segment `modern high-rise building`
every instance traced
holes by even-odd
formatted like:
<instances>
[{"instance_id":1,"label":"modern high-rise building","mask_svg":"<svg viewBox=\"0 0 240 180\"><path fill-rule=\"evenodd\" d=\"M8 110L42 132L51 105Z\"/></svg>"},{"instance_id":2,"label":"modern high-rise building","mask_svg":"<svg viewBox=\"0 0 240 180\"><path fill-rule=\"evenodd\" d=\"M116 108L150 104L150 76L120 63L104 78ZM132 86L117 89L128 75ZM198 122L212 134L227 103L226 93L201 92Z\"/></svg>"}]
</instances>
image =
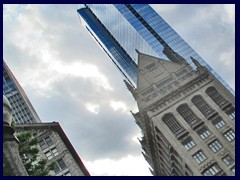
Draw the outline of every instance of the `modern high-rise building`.
<instances>
[{"instance_id":1,"label":"modern high-rise building","mask_svg":"<svg viewBox=\"0 0 240 180\"><path fill-rule=\"evenodd\" d=\"M139 110L137 113L132 113L136 121L137 125L141 128L143 136L140 141L143 151L143 155L151 167L150 169L153 175L160 176L235 176L235 99L232 93L205 67L201 65L198 61L191 57L193 62L197 67L195 71L182 57L180 61L170 61L144 54L139 53L138 66L138 74L137 89L125 80L125 83L137 102ZM174 56L173 50L170 55Z\"/></svg>"},{"instance_id":2,"label":"modern high-rise building","mask_svg":"<svg viewBox=\"0 0 240 180\"><path fill-rule=\"evenodd\" d=\"M101 47L107 54L129 82L136 86L137 78L137 65L138 63L136 49L143 53L145 53L156 57L175 60L174 58L169 56L169 51L170 49L182 56L193 68L197 68L189 57L191 56L198 60L200 64L204 66L228 89L234 94L236 93L233 90L210 66L188 45L172 28L158 13L154 11L150 5L146 4L84 4L77 10L82 20L82 23Z\"/></svg>"},{"instance_id":3,"label":"modern high-rise building","mask_svg":"<svg viewBox=\"0 0 240 180\"><path fill-rule=\"evenodd\" d=\"M16 124L31 123L41 123L41 121L35 110L32 105L26 94L21 86L9 68L5 62L4 60L3 63L3 93L8 99L12 107L13 111L13 120Z\"/></svg>"},{"instance_id":4,"label":"modern high-rise building","mask_svg":"<svg viewBox=\"0 0 240 180\"><path fill-rule=\"evenodd\" d=\"M234 91L224 81L191 47L147 4L84 4L78 11L82 19L83 24L127 79L125 83L137 102L139 110L137 113L132 113L139 127L141 128L143 136L140 141L143 151L143 155L150 166L150 170L153 175L166 176L235 176L235 102Z\"/></svg>"}]
</instances>

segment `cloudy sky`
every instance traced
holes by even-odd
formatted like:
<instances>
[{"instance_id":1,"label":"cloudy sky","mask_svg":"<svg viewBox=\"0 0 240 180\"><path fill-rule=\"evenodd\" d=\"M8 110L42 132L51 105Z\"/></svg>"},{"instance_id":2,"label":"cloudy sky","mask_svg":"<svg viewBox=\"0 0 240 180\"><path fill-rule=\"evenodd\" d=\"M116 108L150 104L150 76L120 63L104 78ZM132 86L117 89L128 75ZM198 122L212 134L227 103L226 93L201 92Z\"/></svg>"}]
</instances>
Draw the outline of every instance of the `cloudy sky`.
<instances>
[{"instance_id":1,"label":"cloudy sky","mask_svg":"<svg viewBox=\"0 0 240 180\"><path fill-rule=\"evenodd\" d=\"M136 103L124 85L122 76L107 56L99 47L81 24L77 12L78 5L53 5L3 5L3 57L6 62L24 89L43 122L59 121L91 175L151 175L148 170L148 166L141 154L141 148L136 137L141 137L141 133L129 111L137 112ZM152 7L180 34L231 87L235 90L235 5L173 5L156 5Z\"/></svg>"}]
</instances>

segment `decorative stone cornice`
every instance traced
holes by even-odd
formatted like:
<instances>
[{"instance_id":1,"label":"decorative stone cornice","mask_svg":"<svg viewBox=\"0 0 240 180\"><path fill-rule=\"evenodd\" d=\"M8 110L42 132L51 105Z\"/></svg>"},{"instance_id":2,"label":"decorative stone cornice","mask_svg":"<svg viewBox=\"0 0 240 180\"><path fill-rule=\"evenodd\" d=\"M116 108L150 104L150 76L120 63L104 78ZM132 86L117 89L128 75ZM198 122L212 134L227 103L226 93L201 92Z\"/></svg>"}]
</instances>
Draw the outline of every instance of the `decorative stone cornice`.
<instances>
[{"instance_id":1,"label":"decorative stone cornice","mask_svg":"<svg viewBox=\"0 0 240 180\"><path fill-rule=\"evenodd\" d=\"M212 81L213 80L209 79L208 73L204 73L199 76L186 84L178 89L169 94L147 107L146 106L146 110L151 111L151 113L159 113L168 108L179 101L185 98L189 95L193 93Z\"/></svg>"}]
</instances>

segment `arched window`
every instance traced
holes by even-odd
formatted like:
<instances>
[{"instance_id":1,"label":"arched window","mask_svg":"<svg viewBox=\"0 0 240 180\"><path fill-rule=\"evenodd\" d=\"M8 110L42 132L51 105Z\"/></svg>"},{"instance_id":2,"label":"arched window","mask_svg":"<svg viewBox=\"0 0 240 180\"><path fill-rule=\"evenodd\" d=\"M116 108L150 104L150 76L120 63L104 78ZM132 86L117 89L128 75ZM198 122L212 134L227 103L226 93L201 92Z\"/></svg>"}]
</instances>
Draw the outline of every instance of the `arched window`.
<instances>
[{"instance_id":1,"label":"arched window","mask_svg":"<svg viewBox=\"0 0 240 180\"><path fill-rule=\"evenodd\" d=\"M193 104L197 107L206 118L209 118L209 114L210 116L214 111L205 101L202 97L203 96L197 95L193 97L192 100Z\"/></svg>"},{"instance_id":2,"label":"arched window","mask_svg":"<svg viewBox=\"0 0 240 180\"><path fill-rule=\"evenodd\" d=\"M201 120L193 113L193 112L187 104L183 104L181 105L177 108L177 110L178 112L189 125L191 126L195 124Z\"/></svg>"},{"instance_id":3,"label":"arched window","mask_svg":"<svg viewBox=\"0 0 240 180\"><path fill-rule=\"evenodd\" d=\"M221 108L223 107L223 104L224 106L227 102L217 91L215 88L216 87L209 87L206 91L206 92L211 99Z\"/></svg>"},{"instance_id":4,"label":"arched window","mask_svg":"<svg viewBox=\"0 0 240 180\"><path fill-rule=\"evenodd\" d=\"M184 131L185 130L179 123L171 113L166 113L168 114L165 114L162 118L163 121L175 135L177 135Z\"/></svg>"}]
</instances>

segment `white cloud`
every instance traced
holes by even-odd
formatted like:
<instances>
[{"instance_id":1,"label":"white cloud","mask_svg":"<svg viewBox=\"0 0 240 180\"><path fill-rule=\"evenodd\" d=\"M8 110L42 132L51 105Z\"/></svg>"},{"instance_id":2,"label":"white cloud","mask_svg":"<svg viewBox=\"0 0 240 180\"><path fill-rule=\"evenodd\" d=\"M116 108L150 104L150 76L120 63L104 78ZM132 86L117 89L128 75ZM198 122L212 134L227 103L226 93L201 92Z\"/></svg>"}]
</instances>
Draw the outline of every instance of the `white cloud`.
<instances>
[{"instance_id":1,"label":"white cloud","mask_svg":"<svg viewBox=\"0 0 240 180\"><path fill-rule=\"evenodd\" d=\"M224 19L226 23L231 23L235 24L235 4L225 4L224 6L226 13L226 18Z\"/></svg>"},{"instance_id":2,"label":"white cloud","mask_svg":"<svg viewBox=\"0 0 240 180\"><path fill-rule=\"evenodd\" d=\"M50 68L51 69L65 75L65 76L70 75L77 77L86 78L87 78L94 83L99 86L100 86L106 90L112 91L113 89L110 85L107 78L101 73L95 65L80 63L64 64L60 64L60 62L55 62L57 63L53 63Z\"/></svg>"},{"instance_id":3,"label":"white cloud","mask_svg":"<svg viewBox=\"0 0 240 180\"><path fill-rule=\"evenodd\" d=\"M129 124L120 128L119 124L112 121L112 119L123 119L128 121L130 116L125 116L131 109L135 113L138 108L131 95L126 98L124 83L120 84L118 79L123 79L113 67L114 66L101 50L82 26L78 20L76 10L68 5L4 5L4 59L6 59L7 64L11 64L12 69L17 78L22 85L27 86L30 90L28 95L31 101L30 93L35 96L34 107L43 107L36 109L40 116L43 115L50 120L59 120L61 125L68 124L66 131L70 132L69 137L74 136L78 137L71 142L75 147L79 146L79 157L89 156L96 161L88 161L84 164L92 175L150 175L147 163L142 156L133 156L129 154L137 154L135 150L122 148L123 144L127 147L124 138L132 142L140 148L137 138L140 136L133 135L132 130L137 126L133 121L134 127ZM234 5L219 6L212 5L190 6L195 8L192 13L191 8L182 5L170 5L154 5L154 7L167 17L169 14L170 19L164 19L177 27L176 31L186 35L191 40L195 39L199 49L204 48L200 54L211 54L214 61L221 66L228 67L228 73L232 69L234 61L234 45L225 44L225 40L228 39L233 31L226 32L224 28L228 27L228 23L235 23L235 14ZM213 26L220 21L225 26L217 26L224 36L218 36L215 30L209 31L203 31L205 26L213 23ZM91 120L99 119L98 123L102 125L100 129L92 124L90 125L83 121L78 117L80 111L83 119L89 118ZM115 149L111 148L111 153L120 159L96 159L100 157L109 157L109 148L104 144L118 146L112 142L115 142L120 146ZM107 135L105 127L111 127L112 133L115 137L111 139L104 139ZM227 79L230 84L234 85L234 78L233 73L229 73L231 78ZM93 146L82 145L83 142L89 144L90 139L95 146L97 144L96 148L86 148ZM106 114L104 111L108 110L112 108L113 112L107 114L107 120L103 123L102 119L106 119ZM71 107L71 114L64 111L66 107ZM219 50L215 47L220 45L225 46ZM225 47L229 47L233 51L227 52ZM71 123L66 123L66 119L71 119ZM83 128L81 132L77 132L79 128ZM103 144L103 147L99 148L98 144ZM73 133L72 128L78 129ZM101 156L104 151L107 155ZM216 54L211 52L216 49ZM229 30L233 27L229 25ZM58 92L58 96L53 96ZM116 136L119 141L115 141ZM119 155L120 150L123 155ZM41 98L45 96L50 98ZM80 126L83 124L87 126Z\"/></svg>"},{"instance_id":4,"label":"white cloud","mask_svg":"<svg viewBox=\"0 0 240 180\"><path fill-rule=\"evenodd\" d=\"M100 159L92 162L88 161L84 161L87 168L88 168L91 175L115 176L122 176L126 175L131 176L151 176L151 174L147 167L149 167L147 163L141 155L139 156L135 156L127 155L119 160L109 159Z\"/></svg>"},{"instance_id":5,"label":"white cloud","mask_svg":"<svg viewBox=\"0 0 240 180\"><path fill-rule=\"evenodd\" d=\"M86 103L85 106L87 109L89 111L95 114L98 114L100 110L100 106L98 104Z\"/></svg>"},{"instance_id":6,"label":"white cloud","mask_svg":"<svg viewBox=\"0 0 240 180\"><path fill-rule=\"evenodd\" d=\"M115 111L128 112L129 112L129 108L127 106L124 102L120 101L111 100L110 103L111 108Z\"/></svg>"},{"instance_id":7,"label":"white cloud","mask_svg":"<svg viewBox=\"0 0 240 180\"><path fill-rule=\"evenodd\" d=\"M170 11L172 11L179 5L175 4L163 4L159 5L155 4L150 4L155 11L159 11L163 12L167 11L165 12Z\"/></svg>"}]
</instances>

